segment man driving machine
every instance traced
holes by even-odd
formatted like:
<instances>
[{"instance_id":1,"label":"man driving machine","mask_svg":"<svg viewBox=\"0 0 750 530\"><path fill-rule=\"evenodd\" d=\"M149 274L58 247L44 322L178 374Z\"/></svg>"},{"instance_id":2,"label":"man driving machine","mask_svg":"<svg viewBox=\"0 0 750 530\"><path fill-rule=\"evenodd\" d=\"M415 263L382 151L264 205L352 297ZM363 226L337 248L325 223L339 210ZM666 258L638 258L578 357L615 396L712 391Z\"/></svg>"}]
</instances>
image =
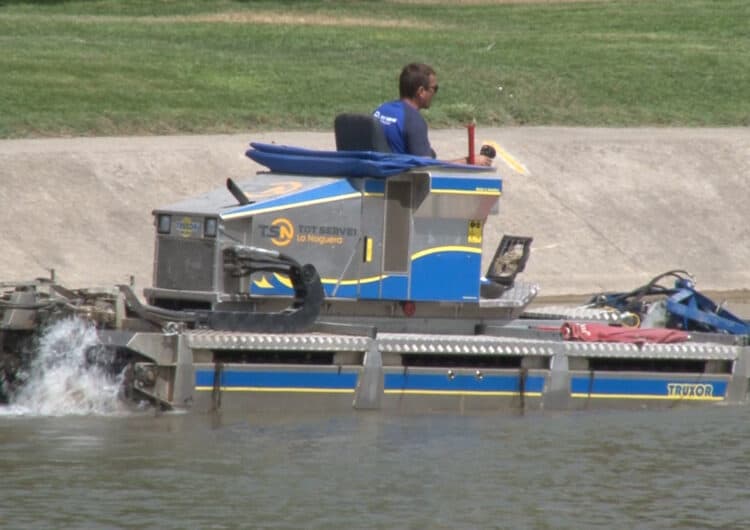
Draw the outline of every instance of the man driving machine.
<instances>
[{"instance_id":1,"label":"man driving machine","mask_svg":"<svg viewBox=\"0 0 750 530\"><path fill-rule=\"evenodd\" d=\"M387 102L381 105L374 111L373 116L381 123L392 152L413 155L436 158L436 154L429 143L427 123L419 111L430 107L432 99L438 91L439 87L435 71L431 66L420 63L410 63L403 68L399 78L399 87L400 99ZM492 158L480 153L474 156L474 164L489 167L492 163ZM447 161L457 163L469 163L468 156L460 159Z\"/></svg>"}]
</instances>

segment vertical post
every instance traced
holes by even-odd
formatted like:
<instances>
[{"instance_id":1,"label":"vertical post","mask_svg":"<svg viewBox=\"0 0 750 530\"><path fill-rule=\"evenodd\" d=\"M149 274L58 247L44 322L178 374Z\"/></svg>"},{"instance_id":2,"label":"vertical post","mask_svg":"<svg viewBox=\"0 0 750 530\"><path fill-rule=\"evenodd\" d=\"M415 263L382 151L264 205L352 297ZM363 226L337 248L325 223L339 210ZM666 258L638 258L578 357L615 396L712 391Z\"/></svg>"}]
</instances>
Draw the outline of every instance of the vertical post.
<instances>
[{"instance_id":1,"label":"vertical post","mask_svg":"<svg viewBox=\"0 0 750 530\"><path fill-rule=\"evenodd\" d=\"M549 380L544 391L542 405L545 410L565 410L569 408L571 400L570 393L570 379L571 381L570 369L567 355L562 351L555 351L549 361L550 365Z\"/></svg>"},{"instance_id":2,"label":"vertical post","mask_svg":"<svg viewBox=\"0 0 750 530\"><path fill-rule=\"evenodd\" d=\"M473 120L471 123L467 124L468 142L468 149L467 164L475 164L475 124Z\"/></svg>"},{"instance_id":3,"label":"vertical post","mask_svg":"<svg viewBox=\"0 0 750 530\"><path fill-rule=\"evenodd\" d=\"M195 376L195 372L192 347L188 344L188 338L183 329L176 336L177 344L173 387L172 394L172 402L176 407L187 409L191 408L194 400Z\"/></svg>"},{"instance_id":4,"label":"vertical post","mask_svg":"<svg viewBox=\"0 0 750 530\"><path fill-rule=\"evenodd\" d=\"M730 403L739 403L747 400L750 376L750 346L738 347L738 355L734 363L731 377L729 381L725 398Z\"/></svg>"},{"instance_id":5,"label":"vertical post","mask_svg":"<svg viewBox=\"0 0 750 530\"><path fill-rule=\"evenodd\" d=\"M356 409L362 410L371 409L380 409L384 390L384 373L381 353L378 348L378 341L374 338L370 338L363 362L363 366L358 379L353 406Z\"/></svg>"},{"instance_id":6,"label":"vertical post","mask_svg":"<svg viewBox=\"0 0 750 530\"><path fill-rule=\"evenodd\" d=\"M221 407L222 390L223 370L223 363L219 362L215 362L215 367L213 384L212 397L212 411L218 411Z\"/></svg>"}]
</instances>

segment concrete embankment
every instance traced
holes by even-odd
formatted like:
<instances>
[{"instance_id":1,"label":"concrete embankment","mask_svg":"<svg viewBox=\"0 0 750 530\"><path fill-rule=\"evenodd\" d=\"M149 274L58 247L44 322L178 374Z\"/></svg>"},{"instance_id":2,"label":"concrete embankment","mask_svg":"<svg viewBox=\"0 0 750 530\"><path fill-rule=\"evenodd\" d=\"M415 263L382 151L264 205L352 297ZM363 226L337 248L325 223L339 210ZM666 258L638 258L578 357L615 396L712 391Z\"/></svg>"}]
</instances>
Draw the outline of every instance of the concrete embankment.
<instances>
[{"instance_id":1,"label":"concrete embankment","mask_svg":"<svg viewBox=\"0 0 750 530\"><path fill-rule=\"evenodd\" d=\"M685 269L694 275L701 290L741 290L750 288L750 229L747 212L750 205L750 129L633 129L501 128L477 130L477 140L492 139L502 148L495 164L505 180L499 215L490 218L485 233L485 263L489 260L502 234L532 235L535 243L523 280L539 283L545 296L631 289L670 269ZM223 185L227 177L245 180L261 169L243 155L249 141L273 142L319 149L333 149L333 133L277 133L215 136L16 140L0 141L0 206L2 213L0 281L25 280L47 275L54 268L59 281L70 287L121 284L133 276L139 289L151 284L153 242L152 209ZM431 133L434 146L442 158L463 157L467 140L464 130L438 130Z\"/></svg>"}]
</instances>

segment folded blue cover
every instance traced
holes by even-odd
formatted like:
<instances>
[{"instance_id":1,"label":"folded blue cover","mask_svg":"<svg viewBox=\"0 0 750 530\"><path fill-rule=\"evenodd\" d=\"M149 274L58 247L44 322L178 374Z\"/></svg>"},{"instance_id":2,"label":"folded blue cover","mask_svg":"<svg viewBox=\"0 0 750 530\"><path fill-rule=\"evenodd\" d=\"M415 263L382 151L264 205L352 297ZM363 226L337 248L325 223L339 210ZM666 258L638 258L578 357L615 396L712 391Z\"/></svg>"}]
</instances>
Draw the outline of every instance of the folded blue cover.
<instances>
[{"instance_id":1,"label":"folded blue cover","mask_svg":"<svg viewBox=\"0 0 750 530\"><path fill-rule=\"evenodd\" d=\"M409 155L366 151L324 151L312 150L296 147L253 142L250 149L246 151L246 156L275 172L314 176L373 177L382 178L420 167L432 167L453 168L465 171L475 171L483 169L475 166L438 161L432 158Z\"/></svg>"}]
</instances>

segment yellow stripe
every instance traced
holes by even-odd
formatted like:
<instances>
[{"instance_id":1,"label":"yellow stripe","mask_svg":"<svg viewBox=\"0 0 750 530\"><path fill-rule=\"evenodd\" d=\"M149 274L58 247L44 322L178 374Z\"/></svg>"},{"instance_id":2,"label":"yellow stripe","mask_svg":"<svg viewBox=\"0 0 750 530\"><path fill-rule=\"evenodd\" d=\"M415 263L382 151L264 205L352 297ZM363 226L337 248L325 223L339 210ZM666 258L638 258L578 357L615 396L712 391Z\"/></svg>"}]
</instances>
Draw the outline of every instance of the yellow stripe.
<instances>
[{"instance_id":1,"label":"yellow stripe","mask_svg":"<svg viewBox=\"0 0 750 530\"><path fill-rule=\"evenodd\" d=\"M259 288L267 289L273 287L267 279L265 275L263 275L260 280L256 280L252 283Z\"/></svg>"},{"instance_id":2,"label":"yellow stripe","mask_svg":"<svg viewBox=\"0 0 750 530\"><path fill-rule=\"evenodd\" d=\"M363 260L367 263L371 262L373 258L373 239L369 237L366 237L365 240L365 257L364 255L365 260Z\"/></svg>"},{"instance_id":3,"label":"yellow stripe","mask_svg":"<svg viewBox=\"0 0 750 530\"><path fill-rule=\"evenodd\" d=\"M227 392L249 392L272 393L320 393L343 394L350 394L354 393L354 389L330 389L308 388L276 387L225 387L221 386L219 390ZM209 386L196 386L195 390L200 392L213 391L215 387Z\"/></svg>"},{"instance_id":4,"label":"yellow stripe","mask_svg":"<svg viewBox=\"0 0 750 530\"><path fill-rule=\"evenodd\" d=\"M577 393L572 393L571 397L578 398L615 399L638 399L667 400L678 401L682 400L699 401L723 401L725 397L707 396L677 396L657 395L635 394L599 394Z\"/></svg>"},{"instance_id":5,"label":"yellow stripe","mask_svg":"<svg viewBox=\"0 0 750 530\"><path fill-rule=\"evenodd\" d=\"M482 254L480 253L482 252L481 248L464 246L443 246L441 247L435 247L416 252L417 253L412 254L411 259L415 260L430 254L441 252L466 252Z\"/></svg>"},{"instance_id":6,"label":"yellow stripe","mask_svg":"<svg viewBox=\"0 0 750 530\"><path fill-rule=\"evenodd\" d=\"M353 285L371 283L383 280L390 276L387 275L379 275L365 278L348 280L341 280L325 278L321 279L321 283L335 285ZM292 289L292 283L288 276L278 273L273 273L278 282L284 286ZM264 276L262 282L255 281L254 284L260 288L273 288L274 286L268 282L261 284L265 278Z\"/></svg>"},{"instance_id":7,"label":"yellow stripe","mask_svg":"<svg viewBox=\"0 0 750 530\"><path fill-rule=\"evenodd\" d=\"M379 276L374 276L360 279L348 280L326 279L322 279L321 282L325 284L352 285L371 283L375 282L380 281L390 276L387 275L377 275Z\"/></svg>"},{"instance_id":8,"label":"yellow stripe","mask_svg":"<svg viewBox=\"0 0 750 530\"><path fill-rule=\"evenodd\" d=\"M442 252L466 252L470 253L481 254L482 248L455 245L453 246L445 246L429 248L412 254L411 259L415 260L431 254ZM370 283L383 280L389 275L378 275L365 278L349 280L343 280L324 278L320 280L324 284L353 285ZM288 277L274 272L274 277L284 286L291 288L292 284Z\"/></svg>"},{"instance_id":9,"label":"yellow stripe","mask_svg":"<svg viewBox=\"0 0 750 530\"><path fill-rule=\"evenodd\" d=\"M513 397L520 396L520 392L500 391L471 391L429 390L416 390L396 389L394 390L384 390L384 394L415 395L430 395L453 396L475 396L498 397ZM525 392L523 396L530 397L542 397L542 392Z\"/></svg>"},{"instance_id":10,"label":"yellow stripe","mask_svg":"<svg viewBox=\"0 0 750 530\"><path fill-rule=\"evenodd\" d=\"M222 219L235 219L252 216L260 214L312 205L320 204L342 200L362 197L360 192L353 193L318 199L287 204L250 211L231 213L233 214L222 215Z\"/></svg>"},{"instance_id":11,"label":"yellow stripe","mask_svg":"<svg viewBox=\"0 0 750 530\"><path fill-rule=\"evenodd\" d=\"M528 174L527 168L506 151L498 145L494 144L498 156L499 156L503 159L506 164L519 174L524 175Z\"/></svg>"},{"instance_id":12,"label":"yellow stripe","mask_svg":"<svg viewBox=\"0 0 750 530\"><path fill-rule=\"evenodd\" d=\"M294 286L288 276L277 273L273 273L273 274L277 281L288 288L292 288Z\"/></svg>"}]
</instances>

